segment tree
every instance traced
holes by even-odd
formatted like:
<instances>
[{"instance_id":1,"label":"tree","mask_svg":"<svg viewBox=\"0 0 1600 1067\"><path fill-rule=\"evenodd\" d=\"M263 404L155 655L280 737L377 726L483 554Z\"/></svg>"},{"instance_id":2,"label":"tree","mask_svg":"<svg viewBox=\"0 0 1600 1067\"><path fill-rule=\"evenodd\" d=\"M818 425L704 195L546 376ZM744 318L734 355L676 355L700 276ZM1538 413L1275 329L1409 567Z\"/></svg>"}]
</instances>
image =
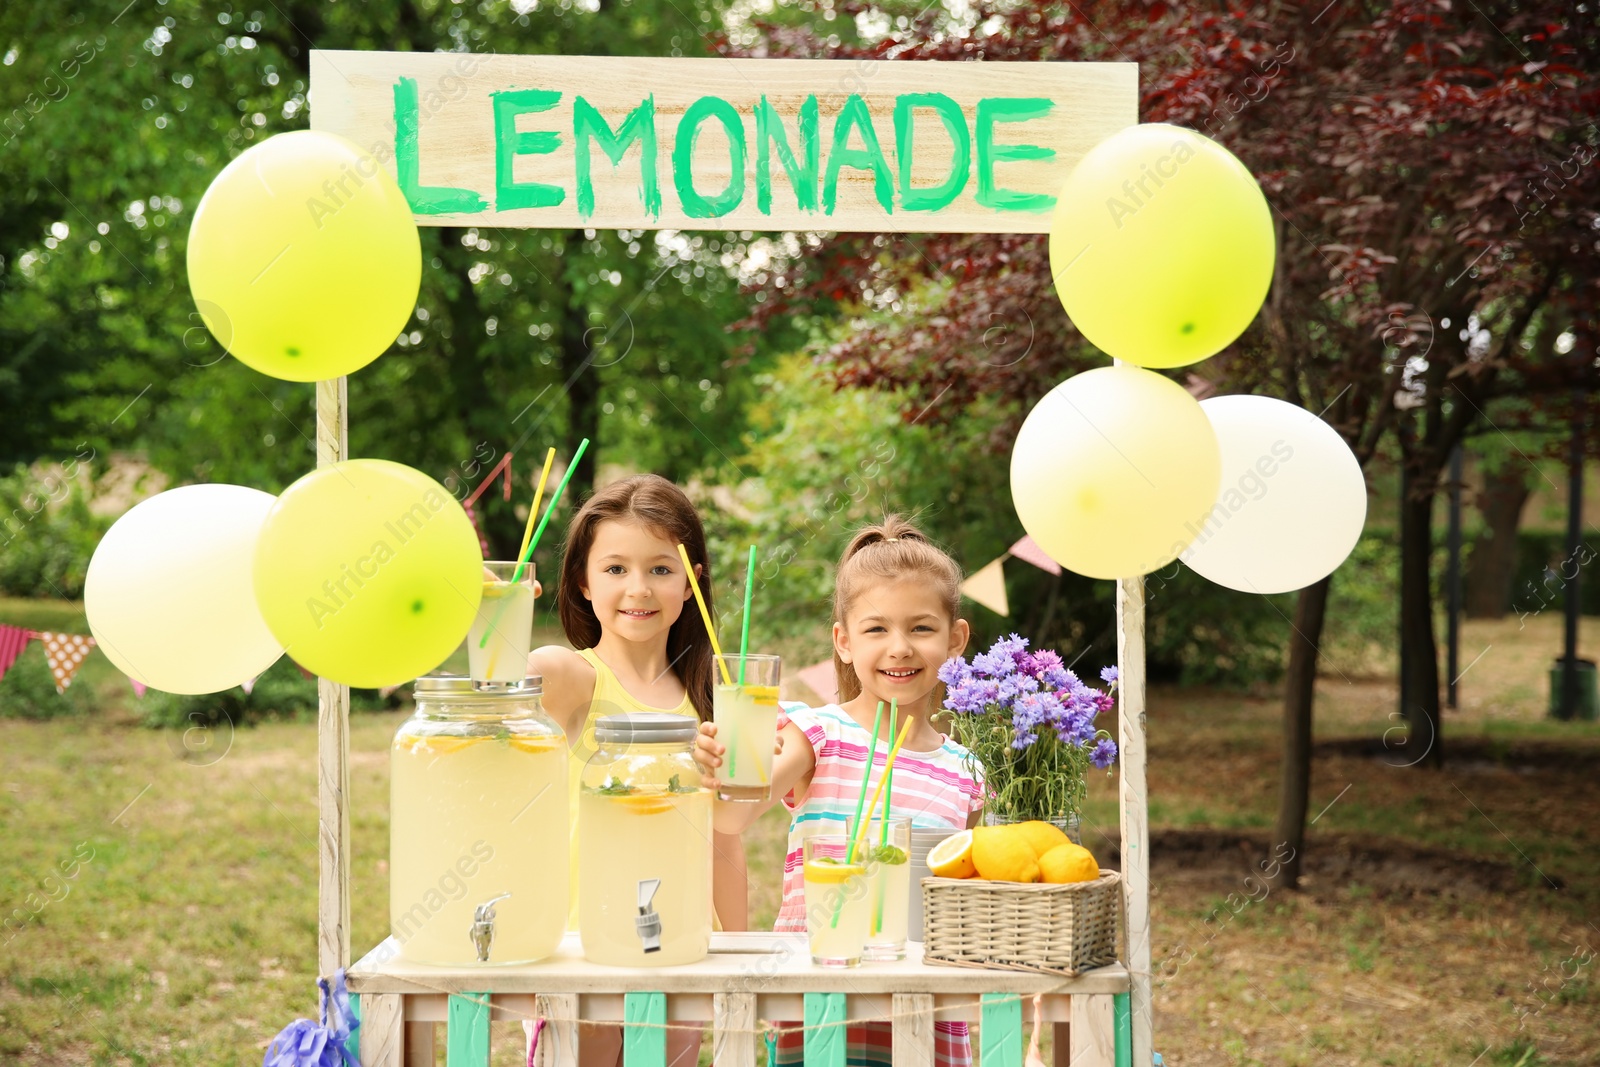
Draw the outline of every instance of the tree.
<instances>
[{"instance_id":1,"label":"tree","mask_svg":"<svg viewBox=\"0 0 1600 1067\"><path fill-rule=\"evenodd\" d=\"M1227 145L1257 175L1274 210L1280 254L1272 290L1257 322L1229 350L1189 371L1226 391L1276 394L1320 414L1346 438L1363 466L1389 441L1403 462L1409 487L1402 513L1402 607L1408 668L1401 685L1427 763L1442 759L1428 557L1438 476L1460 436L1506 397L1563 394L1595 380L1597 253L1594 235L1600 186L1594 116L1600 96L1586 74L1600 50L1600 27L1554 5L1475 4L1456 10L1442 0L1403 0L1308 7L1266 2L1229 6L1109 1L1064 5L981 5L962 28L931 12L895 21L880 39L859 46L831 45L784 26L772 29L762 47L778 54L920 59L1124 60L1140 63L1143 119L1195 127ZM1099 361L1066 322L1054 294L1042 238L937 235L901 243L886 237L840 239L784 278L782 307L820 308L844 300L893 301L922 286L946 286L944 299L895 323L850 332L825 353L839 386L905 390L908 413L941 396L935 417L953 421L978 396L1014 401L1013 422L1061 377ZM1284 774L1277 835L1295 850L1281 880L1296 883L1308 795L1313 689L1331 578L1299 593L1288 654ZM984 339L1027 322L1036 346L1031 358L990 361Z\"/></svg>"},{"instance_id":2,"label":"tree","mask_svg":"<svg viewBox=\"0 0 1600 1067\"><path fill-rule=\"evenodd\" d=\"M310 47L651 55L700 54L721 18L720 1L612 0L591 11L560 4L444 6L399 0L357 6L301 2L251 9L168 0L149 8L104 2L63 18L31 5L7 5L0 16L6 75L0 88L0 178L8 192L0 214L0 463L76 455L81 441L103 458L116 450L144 451L179 482L222 479L277 490L314 464L313 387L266 378L225 356L197 319L184 272L185 237L194 206L226 161L267 135L307 126ZM726 373L734 342L720 327L745 313L735 271L752 239L742 236L423 228L424 281L415 315L390 352L351 379L351 454L382 456L417 466L465 495L507 449L516 448L520 489L509 504L488 494L480 510L494 552L513 552L546 444L569 456L582 436L595 440L568 498L576 500L593 480L594 461L644 466L684 478L737 449L747 378Z\"/></svg>"}]
</instances>

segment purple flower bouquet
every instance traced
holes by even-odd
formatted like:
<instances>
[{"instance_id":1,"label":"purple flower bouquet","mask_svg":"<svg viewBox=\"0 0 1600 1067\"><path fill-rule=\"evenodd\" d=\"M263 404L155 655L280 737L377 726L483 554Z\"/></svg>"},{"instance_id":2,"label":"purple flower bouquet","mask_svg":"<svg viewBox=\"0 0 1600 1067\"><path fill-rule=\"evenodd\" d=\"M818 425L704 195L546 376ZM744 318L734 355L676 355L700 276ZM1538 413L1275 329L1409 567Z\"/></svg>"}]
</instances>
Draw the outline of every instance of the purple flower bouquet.
<instances>
[{"instance_id":1,"label":"purple flower bouquet","mask_svg":"<svg viewBox=\"0 0 1600 1067\"><path fill-rule=\"evenodd\" d=\"M1081 814L1089 765L1106 770L1116 761L1117 747L1109 732L1096 726L1096 717L1113 709L1118 668L1109 666L1100 673L1108 688L1099 691L1080 680L1053 650L1028 651L1028 640L1013 634L996 642L988 652L947 661L937 673L947 687L946 701L952 738L966 747L982 766L989 815L996 822L1064 819Z\"/></svg>"}]
</instances>

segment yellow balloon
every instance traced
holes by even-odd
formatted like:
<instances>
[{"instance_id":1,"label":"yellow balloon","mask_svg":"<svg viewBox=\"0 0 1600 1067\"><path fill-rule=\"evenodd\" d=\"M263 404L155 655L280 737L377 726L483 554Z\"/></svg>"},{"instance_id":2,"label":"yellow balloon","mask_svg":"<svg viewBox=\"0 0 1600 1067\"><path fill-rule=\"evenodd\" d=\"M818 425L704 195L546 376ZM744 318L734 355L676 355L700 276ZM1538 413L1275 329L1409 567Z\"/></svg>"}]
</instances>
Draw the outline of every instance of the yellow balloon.
<instances>
[{"instance_id":1,"label":"yellow balloon","mask_svg":"<svg viewBox=\"0 0 1600 1067\"><path fill-rule=\"evenodd\" d=\"M1217 437L1200 405L1179 385L1160 375L1134 367L1114 366L1083 372L1059 384L1030 411L1014 442L1011 464L1012 500L1024 528L1047 554L1067 568L1093 578L1114 579L1146 574L1172 561L1195 539L1218 496L1221 464Z\"/></svg>"},{"instance_id":2,"label":"yellow balloon","mask_svg":"<svg viewBox=\"0 0 1600 1067\"><path fill-rule=\"evenodd\" d=\"M351 686L370 688L398 684L434 669L454 651L466 635L481 598L482 555L476 532L462 507L438 482L409 467L384 460L360 459L337 463L305 475L284 491L262 525L255 556L253 578L257 600L268 628L297 663L317 674Z\"/></svg>"},{"instance_id":3,"label":"yellow balloon","mask_svg":"<svg viewBox=\"0 0 1600 1067\"><path fill-rule=\"evenodd\" d=\"M1260 310L1273 274L1275 242L1270 210L1256 180L1238 159L1215 142L1195 132L1166 124L1147 124L1128 128L1094 146L1073 169L1060 193L1051 226L1049 248L1055 284L1068 316L1089 341L1116 359L1147 367L1167 368L1191 364L1216 354L1237 338Z\"/></svg>"},{"instance_id":4,"label":"yellow balloon","mask_svg":"<svg viewBox=\"0 0 1600 1067\"><path fill-rule=\"evenodd\" d=\"M410 207L393 178L371 156L340 137L317 131L297 131L276 135L242 153L217 175L196 208L187 249L187 271L198 312L213 336L238 359L266 375L293 381L316 381L353 373L379 356L394 342L414 311L421 278L420 240Z\"/></svg>"}]
</instances>

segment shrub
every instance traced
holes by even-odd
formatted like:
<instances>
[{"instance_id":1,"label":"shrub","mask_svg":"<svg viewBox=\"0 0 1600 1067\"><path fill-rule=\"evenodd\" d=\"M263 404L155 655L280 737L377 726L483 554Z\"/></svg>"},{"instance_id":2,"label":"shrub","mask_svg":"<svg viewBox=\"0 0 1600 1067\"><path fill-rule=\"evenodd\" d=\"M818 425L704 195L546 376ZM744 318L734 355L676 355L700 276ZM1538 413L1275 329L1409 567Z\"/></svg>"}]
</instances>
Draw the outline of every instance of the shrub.
<instances>
[{"instance_id":1,"label":"shrub","mask_svg":"<svg viewBox=\"0 0 1600 1067\"><path fill-rule=\"evenodd\" d=\"M54 676L49 668L43 645L30 641L17 660L0 680L0 717L39 720L85 715L93 709L93 695L81 679L62 693L56 692Z\"/></svg>"},{"instance_id":2,"label":"shrub","mask_svg":"<svg viewBox=\"0 0 1600 1067\"><path fill-rule=\"evenodd\" d=\"M192 696L171 694L154 690L149 691L139 705L141 720L148 727L185 729L229 722L236 726L275 720L303 721L316 718L318 703L316 681L304 677L291 659L284 655L259 677L249 694L240 686L220 693ZM376 690L356 689L351 692L351 712L381 710L399 706L401 698L393 694L385 699Z\"/></svg>"},{"instance_id":3,"label":"shrub","mask_svg":"<svg viewBox=\"0 0 1600 1067\"><path fill-rule=\"evenodd\" d=\"M112 520L90 514L87 493L82 482L55 469L41 475L20 464L10 474L0 478L0 593L26 597L80 598L90 556Z\"/></svg>"}]
</instances>

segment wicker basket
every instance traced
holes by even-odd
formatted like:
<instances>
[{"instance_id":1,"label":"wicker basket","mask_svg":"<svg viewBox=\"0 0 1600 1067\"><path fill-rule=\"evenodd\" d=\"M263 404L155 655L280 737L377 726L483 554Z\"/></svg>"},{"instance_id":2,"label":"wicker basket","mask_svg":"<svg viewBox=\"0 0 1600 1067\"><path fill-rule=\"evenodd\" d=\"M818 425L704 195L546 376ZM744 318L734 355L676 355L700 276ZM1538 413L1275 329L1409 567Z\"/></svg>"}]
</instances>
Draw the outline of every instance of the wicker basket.
<instances>
[{"instance_id":1,"label":"wicker basket","mask_svg":"<svg viewBox=\"0 0 1600 1067\"><path fill-rule=\"evenodd\" d=\"M921 880L924 908L924 960L930 963L1019 970L1070 976L1084 970L1115 962L1121 903L1120 875L1104 868L1096 881L1068 884L1036 884L928 877Z\"/></svg>"}]
</instances>

